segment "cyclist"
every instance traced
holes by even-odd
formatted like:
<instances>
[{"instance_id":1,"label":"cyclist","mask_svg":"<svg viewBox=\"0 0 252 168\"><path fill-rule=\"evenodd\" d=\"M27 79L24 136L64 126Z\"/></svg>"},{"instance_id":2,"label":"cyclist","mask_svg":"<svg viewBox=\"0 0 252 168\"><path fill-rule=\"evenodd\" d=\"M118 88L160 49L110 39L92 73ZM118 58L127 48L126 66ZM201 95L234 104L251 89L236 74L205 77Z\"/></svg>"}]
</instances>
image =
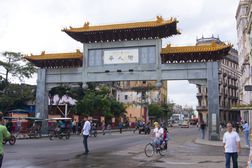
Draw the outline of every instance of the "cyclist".
<instances>
[{"instance_id":1,"label":"cyclist","mask_svg":"<svg viewBox=\"0 0 252 168\"><path fill-rule=\"evenodd\" d=\"M163 142L165 142L165 144L164 148L166 149L167 147L167 143L169 140L169 132L165 126L164 129L164 133L163 138Z\"/></svg>"},{"instance_id":2,"label":"cyclist","mask_svg":"<svg viewBox=\"0 0 252 168\"><path fill-rule=\"evenodd\" d=\"M154 125L155 127L153 131L153 134L155 138L154 137L154 142L157 147L160 148L160 146L163 141L164 129L160 126L158 122L154 122Z\"/></svg>"}]
</instances>

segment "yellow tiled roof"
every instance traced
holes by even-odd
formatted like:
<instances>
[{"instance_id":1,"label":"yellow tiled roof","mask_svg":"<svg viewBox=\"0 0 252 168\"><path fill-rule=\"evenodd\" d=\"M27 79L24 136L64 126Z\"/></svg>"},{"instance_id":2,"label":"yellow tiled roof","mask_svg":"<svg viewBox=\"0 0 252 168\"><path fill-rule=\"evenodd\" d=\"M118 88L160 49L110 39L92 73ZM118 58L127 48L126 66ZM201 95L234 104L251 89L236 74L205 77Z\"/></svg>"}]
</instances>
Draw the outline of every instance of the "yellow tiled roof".
<instances>
[{"instance_id":1,"label":"yellow tiled roof","mask_svg":"<svg viewBox=\"0 0 252 168\"><path fill-rule=\"evenodd\" d=\"M83 55L77 48L76 52L68 53L56 53L46 54L44 50L41 54L42 55L32 55L31 53L31 56L26 56L25 59L30 60L34 60L32 61L39 60L51 60L68 59L82 59L83 57Z\"/></svg>"},{"instance_id":2,"label":"yellow tiled roof","mask_svg":"<svg viewBox=\"0 0 252 168\"><path fill-rule=\"evenodd\" d=\"M157 18L155 21L139 22L129 23L119 24L101 25L95 26L91 26L90 27L89 22L84 22L86 23L82 26L84 27L74 28L70 27L69 29L66 28L61 31L70 32L81 32L98 31L107 30L124 29L141 28L152 27L156 27L164 25L169 24L176 22L176 23L178 22L175 18L171 18L168 20L164 20L161 16L157 16Z\"/></svg>"},{"instance_id":3,"label":"yellow tiled roof","mask_svg":"<svg viewBox=\"0 0 252 168\"><path fill-rule=\"evenodd\" d=\"M225 43L219 44L218 44L214 42L209 45L189 46L188 46L171 47L171 45L170 44L166 46L167 47L161 49L161 54L170 54L183 53L187 53L204 52L208 52L221 50L226 48L230 48L231 46L230 44L226 45Z\"/></svg>"}]
</instances>

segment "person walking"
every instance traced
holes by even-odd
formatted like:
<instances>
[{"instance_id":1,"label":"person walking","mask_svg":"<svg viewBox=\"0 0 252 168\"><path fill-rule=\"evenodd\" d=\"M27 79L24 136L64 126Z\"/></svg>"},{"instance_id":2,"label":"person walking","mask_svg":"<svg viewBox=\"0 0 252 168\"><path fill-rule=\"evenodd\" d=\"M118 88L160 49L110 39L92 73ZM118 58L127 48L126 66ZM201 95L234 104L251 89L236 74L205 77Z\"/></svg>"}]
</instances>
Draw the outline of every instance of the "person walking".
<instances>
[{"instance_id":1,"label":"person walking","mask_svg":"<svg viewBox=\"0 0 252 168\"><path fill-rule=\"evenodd\" d=\"M87 155L89 153L88 144L87 140L88 140L89 135L91 127L91 125L89 121L88 122L88 118L86 115L84 118L84 125L82 130L83 132L83 144L85 149L85 153L83 154Z\"/></svg>"},{"instance_id":2,"label":"person walking","mask_svg":"<svg viewBox=\"0 0 252 168\"><path fill-rule=\"evenodd\" d=\"M73 134L76 134L77 123L75 118L72 123L72 128Z\"/></svg>"},{"instance_id":3,"label":"person walking","mask_svg":"<svg viewBox=\"0 0 252 168\"><path fill-rule=\"evenodd\" d=\"M107 129L110 136L111 134L111 123L109 122L107 126Z\"/></svg>"},{"instance_id":4,"label":"person walking","mask_svg":"<svg viewBox=\"0 0 252 168\"><path fill-rule=\"evenodd\" d=\"M102 124L102 130L104 136L105 134L106 125L104 121Z\"/></svg>"},{"instance_id":5,"label":"person walking","mask_svg":"<svg viewBox=\"0 0 252 168\"><path fill-rule=\"evenodd\" d=\"M240 138L237 132L233 131L232 125L229 121L229 123L227 123L227 130L224 134L223 139L224 152L226 160L225 166L227 167L225 168L230 168L230 161L232 157L233 167L234 168L238 168L238 153L240 153Z\"/></svg>"},{"instance_id":6,"label":"person walking","mask_svg":"<svg viewBox=\"0 0 252 168\"><path fill-rule=\"evenodd\" d=\"M119 122L118 127L120 130L120 134L122 134L122 130L123 126L122 122Z\"/></svg>"},{"instance_id":7,"label":"person walking","mask_svg":"<svg viewBox=\"0 0 252 168\"><path fill-rule=\"evenodd\" d=\"M3 145L3 141L6 140L10 139L10 133L7 129L5 125L4 127L3 117L3 113L1 111L0 113L0 168L2 167L3 158L4 154Z\"/></svg>"},{"instance_id":8,"label":"person walking","mask_svg":"<svg viewBox=\"0 0 252 168\"><path fill-rule=\"evenodd\" d=\"M201 139L205 139L205 133L206 125L203 119L201 119L199 125L200 125Z\"/></svg>"},{"instance_id":9,"label":"person walking","mask_svg":"<svg viewBox=\"0 0 252 168\"><path fill-rule=\"evenodd\" d=\"M242 126L245 138L246 144L248 146L250 146L250 143L249 140L250 142L249 137L249 126L247 122L248 121L244 121L244 124Z\"/></svg>"}]
</instances>

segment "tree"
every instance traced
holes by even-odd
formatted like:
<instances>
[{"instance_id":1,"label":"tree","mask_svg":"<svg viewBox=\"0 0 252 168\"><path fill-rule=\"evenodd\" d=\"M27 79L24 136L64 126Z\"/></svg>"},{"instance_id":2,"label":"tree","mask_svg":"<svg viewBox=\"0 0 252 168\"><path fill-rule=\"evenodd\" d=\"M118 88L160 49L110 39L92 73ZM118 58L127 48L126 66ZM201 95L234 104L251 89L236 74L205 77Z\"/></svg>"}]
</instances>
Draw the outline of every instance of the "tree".
<instances>
[{"instance_id":1,"label":"tree","mask_svg":"<svg viewBox=\"0 0 252 168\"><path fill-rule=\"evenodd\" d=\"M106 95L102 94L102 92L100 91L93 90L87 89L89 90L86 90L83 98L77 102L76 109L77 113L79 114L92 115L104 115L105 111L106 112L110 110L108 109L110 106L109 102L106 98Z\"/></svg>"},{"instance_id":2,"label":"tree","mask_svg":"<svg viewBox=\"0 0 252 168\"><path fill-rule=\"evenodd\" d=\"M169 124L167 123L169 118L171 117L173 113L174 103L167 103L169 104L166 103L164 104L162 104L163 116L164 122L165 120L165 125Z\"/></svg>"},{"instance_id":3,"label":"tree","mask_svg":"<svg viewBox=\"0 0 252 168\"><path fill-rule=\"evenodd\" d=\"M166 104L166 103L161 105L159 104L153 103L149 105L148 106L149 116L152 116L156 118L157 119L161 119L161 118L166 121L172 114L173 110L174 103L170 103Z\"/></svg>"},{"instance_id":4,"label":"tree","mask_svg":"<svg viewBox=\"0 0 252 168\"><path fill-rule=\"evenodd\" d=\"M111 99L111 106L110 110L112 114L116 117L119 117L124 115L126 111L126 108L123 103L119 102L114 99Z\"/></svg>"},{"instance_id":5,"label":"tree","mask_svg":"<svg viewBox=\"0 0 252 168\"><path fill-rule=\"evenodd\" d=\"M115 116L116 117L122 116L125 112L125 108L123 104L117 101L109 96L109 89L107 86L103 86L99 87L95 86L97 87L92 87L86 90L82 99L78 101L76 106L76 110L78 114L82 114L96 116L102 115L108 118Z\"/></svg>"},{"instance_id":6,"label":"tree","mask_svg":"<svg viewBox=\"0 0 252 168\"><path fill-rule=\"evenodd\" d=\"M24 59L23 60L23 56L21 53L9 52L7 51L3 53L2 54L0 62L0 70L1 68L0 77L0 110L4 112L6 112L11 109L16 108L20 108L26 105L26 102L30 100L35 100L35 96L36 92L35 91L34 86L13 84L10 83L10 76L15 77L16 77L21 81L25 78L31 78L34 73L35 73L36 69L33 65Z\"/></svg>"},{"instance_id":7,"label":"tree","mask_svg":"<svg viewBox=\"0 0 252 168\"><path fill-rule=\"evenodd\" d=\"M21 85L17 84L11 84L7 86L6 85L4 94L0 94L0 111L6 112L12 109L24 107L28 101L33 101L35 100L36 90L35 86L26 85L22 84Z\"/></svg>"},{"instance_id":8,"label":"tree","mask_svg":"<svg viewBox=\"0 0 252 168\"><path fill-rule=\"evenodd\" d=\"M31 78L34 73L36 72L36 68L29 62L24 59L22 54L20 53L18 53L6 51L2 55L4 58L0 60L0 67L4 69L6 71L1 73L0 75L2 80L3 78L6 83L10 83L9 82L10 73L13 77L17 77L21 82L24 78Z\"/></svg>"},{"instance_id":9,"label":"tree","mask_svg":"<svg viewBox=\"0 0 252 168\"><path fill-rule=\"evenodd\" d=\"M149 116L152 116L156 118L157 120L157 118L161 118L163 111L162 113L162 109L161 105L154 103L148 105Z\"/></svg>"}]
</instances>

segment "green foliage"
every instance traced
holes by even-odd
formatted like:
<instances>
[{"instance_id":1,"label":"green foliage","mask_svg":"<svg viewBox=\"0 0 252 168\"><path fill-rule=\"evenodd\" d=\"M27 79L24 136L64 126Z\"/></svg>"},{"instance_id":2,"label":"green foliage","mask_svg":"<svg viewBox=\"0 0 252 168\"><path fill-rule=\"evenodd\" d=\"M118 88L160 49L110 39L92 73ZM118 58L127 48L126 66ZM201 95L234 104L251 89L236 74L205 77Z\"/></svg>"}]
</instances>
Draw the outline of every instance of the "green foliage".
<instances>
[{"instance_id":1,"label":"green foliage","mask_svg":"<svg viewBox=\"0 0 252 168\"><path fill-rule=\"evenodd\" d=\"M171 114L172 116L173 108L174 104L161 104L163 105L155 104L152 104L148 105L149 116L154 116L156 118L162 118L167 117L165 118L170 118Z\"/></svg>"},{"instance_id":2,"label":"green foliage","mask_svg":"<svg viewBox=\"0 0 252 168\"><path fill-rule=\"evenodd\" d=\"M0 110L4 112L6 112L11 109L18 108L20 108L26 105L27 101L31 100L35 100L36 91L35 86L12 84L11 84L9 79L11 74L12 77L16 77L21 81L25 78L31 78L34 73L36 72L36 68L30 63L24 59L23 60L23 56L21 53L9 52L4 52L2 55L0 62L0 67L2 70L0 74Z\"/></svg>"},{"instance_id":3,"label":"green foliage","mask_svg":"<svg viewBox=\"0 0 252 168\"><path fill-rule=\"evenodd\" d=\"M114 115L116 117L122 116L126 111L126 108L123 103L119 102L114 99L111 99L111 106L110 110Z\"/></svg>"},{"instance_id":4,"label":"green foliage","mask_svg":"<svg viewBox=\"0 0 252 168\"><path fill-rule=\"evenodd\" d=\"M160 118L162 115L162 109L161 105L157 104L156 104L152 103L154 104L149 104L148 106L149 116L153 116L157 118Z\"/></svg>"},{"instance_id":5,"label":"green foliage","mask_svg":"<svg viewBox=\"0 0 252 168\"><path fill-rule=\"evenodd\" d=\"M93 116L102 115L109 118L110 117L117 116L115 117L122 116L125 112L125 108L122 103L118 102L110 97L109 96L109 91L108 87L104 86L100 87L94 87L90 88L84 92L84 97L80 100L77 103L76 108L77 114L91 115Z\"/></svg>"},{"instance_id":6,"label":"green foliage","mask_svg":"<svg viewBox=\"0 0 252 168\"><path fill-rule=\"evenodd\" d=\"M6 70L5 71L4 73L1 73L1 78L3 78L8 84L9 82L9 77L10 73L13 77L17 77L21 81L25 78L31 78L34 73L36 72L36 68L29 62L24 59L22 54L21 53L9 52L7 51L3 53L3 55L4 59L1 59L0 62L0 67Z\"/></svg>"},{"instance_id":7,"label":"green foliage","mask_svg":"<svg viewBox=\"0 0 252 168\"><path fill-rule=\"evenodd\" d=\"M35 86L26 85L20 84L22 85L16 84L9 84L9 85L5 87L4 94L0 94L0 109L1 111L6 112L12 109L19 108L20 108L26 105L27 101L34 101L35 99L36 94L36 90Z\"/></svg>"},{"instance_id":8,"label":"green foliage","mask_svg":"<svg viewBox=\"0 0 252 168\"><path fill-rule=\"evenodd\" d=\"M167 119L171 117L173 113L173 111L174 103L167 103L169 104L164 104L162 105L163 111L167 114L166 118L167 116Z\"/></svg>"},{"instance_id":9,"label":"green foliage","mask_svg":"<svg viewBox=\"0 0 252 168\"><path fill-rule=\"evenodd\" d=\"M100 115L107 117L111 117L114 116L118 117L123 115L125 112L125 108L123 104L110 97L109 98L110 91L108 87L104 85L105 86L98 86L97 84L93 83L94 84L89 84L89 88L84 90L80 87L75 88L71 88L66 86L59 86L51 89L49 92L51 96L55 95L59 95L60 100L66 94L73 98L77 100L77 103L74 111L78 114L97 116ZM58 104L58 102L55 103Z\"/></svg>"},{"instance_id":10,"label":"green foliage","mask_svg":"<svg viewBox=\"0 0 252 168\"><path fill-rule=\"evenodd\" d=\"M84 90L81 86L79 87L70 88L69 92L68 90L68 95L74 99L79 100L83 98L84 94Z\"/></svg>"}]
</instances>

